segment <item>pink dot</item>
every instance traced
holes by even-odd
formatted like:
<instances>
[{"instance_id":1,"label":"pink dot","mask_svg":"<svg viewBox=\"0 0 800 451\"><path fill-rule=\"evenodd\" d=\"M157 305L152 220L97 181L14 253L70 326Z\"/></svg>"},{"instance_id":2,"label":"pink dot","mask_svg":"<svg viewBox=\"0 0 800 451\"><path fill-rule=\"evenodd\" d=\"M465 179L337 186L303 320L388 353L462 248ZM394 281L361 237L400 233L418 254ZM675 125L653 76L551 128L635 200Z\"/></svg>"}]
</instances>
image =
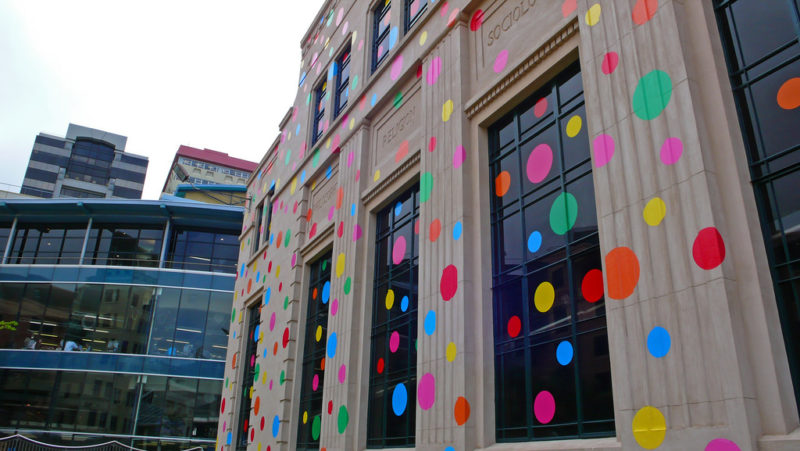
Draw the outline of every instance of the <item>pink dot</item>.
<instances>
[{"instance_id":1,"label":"pink dot","mask_svg":"<svg viewBox=\"0 0 800 451\"><path fill-rule=\"evenodd\" d=\"M461 165L462 165L466 158L466 152L463 146L459 145L456 149L453 158L453 165L455 169L459 169Z\"/></svg>"},{"instance_id":2,"label":"pink dot","mask_svg":"<svg viewBox=\"0 0 800 451\"><path fill-rule=\"evenodd\" d=\"M362 235L362 231L361 227L357 224L354 225L353 234L353 241L357 241Z\"/></svg>"},{"instance_id":3,"label":"pink dot","mask_svg":"<svg viewBox=\"0 0 800 451\"><path fill-rule=\"evenodd\" d=\"M442 66L442 62L441 58L437 56L431 60L429 69L426 75L426 80L429 85L434 85L437 81L441 73Z\"/></svg>"},{"instance_id":4,"label":"pink dot","mask_svg":"<svg viewBox=\"0 0 800 451\"><path fill-rule=\"evenodd\" d=\"M458 286L458 269L453 265L449 265L444 268L440 281L440 291L444 301L449 301L455 296Z\"/></svg>"},{"instance_id":5,"label":"pink dot","mask_svg":"<svg viewBox=\"0 0 800 451\"><path fill-rule=\"evenodd\" d=\"M315 391L318 389L319 383L319 376L316 374L314 374L312 381L312 390Z\"/></svg>"},{"instance_id":6,"label":"pink dot","mask_svg":"<svg viewBox=\"0 0 800 451\"><path fill-rule=\"evenodd\" d=\"M392 64L391 71L391 80L397 80L402 72L403 66L403 55L398 55Z\"/></svg>"},{"instance_id":7,"label":"pink dot","mask_svg":"<svg viewBox=\"0 0 800 451\"><path fill-rule=\"evenodd\" d=\"M660 157L662 162L666 165L671 165L677 162L681 158L683 150L683 143L678 137L670 137L665 140L660 151Z\"/></svg>"},{"instance_id":8,"label":"pink dot","mask_svg":"<svg viewBox=\"0 0 800 451\"><path fill-rule=\"evenodd\" d=\"M708 443L704 451L741 451L740 447L734 442L724 438L717 438Z\"/></svg>"},{"instance_id":9,"label":"pink dot","mask_svg":"<svg viewBox=\"0 0 800 451\"><path fill-rule=\"evenodd\" d=\"M269 390L271 391L273 387L273 380L270 380L269 385Z\"/></svg>"},{"instance_id":10,"label":"pink dot","mask_svg":"<svg viewBox=\"0 0 800 451\"><path fill-rule=\"evenodd\" d=\"M352 165L354 158L354 154L352 151L348 153L347 166L349 167Z\"/></svg>"},{"instance_id":11,"label":"pink dot","mask_svg":"<svg viewBox=\"0 0 800 451\"><path fill-rule=\"evenodd\" d=\"M540 118L541 117L546 113L548 105L548 103L547 99L543 97L543 98L539 99L534 106L534 114L536 118Z\"/></svg>"},{"instance_id":12,"label":"pink dot","mask_svg":"<svg viewBox=\"0 0 800 451\"><path fill-rule=\"evenodd\" d=\"M425 373L419 381L417 395L419 404L422 410L428 410L433 406L435 399L435 395L436 385L434 376L430 373Z\"/></svg>"},{"instance_id":13,"label":"pink dot","mask_svg":"<svg viewBox=\"0 0 800 451\"><path fill-rule=\"evenodd\" d=\"M270 318L270 320L269 327L270 331L274 330L275 325L276 321L276 314L273 312Z\"/></svg>"},{"instance_id":14,"label":"pink dot","mask_svg":"<svg viewBox=\"0 0 800 451\"><path fill-rule=\"evenodd\" d=\"M618 64L619 60L619 55L615 52L609 52L604 55L601 67L602 72L607 75L612 73L616 68Z\"/></svg>"},{"instance_id":15,"label":"pink dot","mask_svg":"<svg viewBox=\"0 0 800 451\"><path fill-rule=\"evenodd\" d=\"M398 264L402 262L404 258L406 251L406 241L403 236L399 236L394 243L392 255L392 260L394 264Z\"/></svg>"},{"instance_id":16,"label":"pink dot","mask_svg":"<svg viewBox=\"0 0 800 451\"><path fill-rule=\"evenodd\" d=\"M604 134L599 134L593 141L594 154L596 167L601 167L607 164L613 157L615 149L615 144L614 140L610 135Z\"/></svg>"},{"instance_id":17,"label":"pink dot","mask_svg":"<svg viewBox=\"0 0 800 451\"><path fill-rule=\"evenodd\" d=\"M547 176L551 169L553 160L553 154L549 145L543 143L536 146L531 152L527 161L527 176L530 181L534 183L541 182Z\"/></svg>"},{"instance_id":18,"label":"pink dot","mask_svg":"<svg viewBox=\"0 0 800 451\"><path fill-rule=\"evenodd\" d=\"M292 256L291 261L291 266L294 267L296 265L297 255L295 252Z\"/></svg>"},{"instance_id":19,"label":"pink dot","mask_svg":"<svg viewBox=\"0 0 800 451\"><path fill-rule=\"evenodd\" d=\"M502 50L497 56L493 68L496 73L501 73L505 67L508 61L508 50Z\"/></svg>"},{"instance_id":20,"label":"pink dot","mask_svg":"<svg viewBox=\"0 0 800 451\"><path fill-rule=\"evenodd\" d=\"M337 314L339 305L338 299L334 299L332 302L330 309L332 317L333 316L335 316Z\"/></svg>"},{"instance_id":21,"label":"pink dot","mask_svg":"<svg viewBox=\"0 0 800 451\"><path fill-rule=\"evenodd\" d=\"M333 220L334 210L335 212L335 206L331 206L328 215L328 221Z\"/></svg>"},{"instance_id":22,"label":"pink dot","mask_svg":"<svg viewBox=\"0 0 800 451\"><path fill-rule=\"evenodd\" d=\"M390 345L390 351L393 353L397 351L399 347L399 343L400 339L399 333L397 331L393 331L390 337L389 347Z\"/></svg>"},{"instance_id":23,"label":"pink dot","mask_svg":"<svg viewBox=\"0 0 800 451\"><path fill-rule=\"evenodd\" d=\"M534 413L538 421L543 424L548 424L553 419L555 412L555 401L552 395L549 391L542 391L537 394L534 403Z\"/></svg>"},{"instance_id":24,"label":"pink dot","mask_svg":"<svg viewBox=\"0 0 800 451\"><path fill-rule=\"evenodd\" d=\"M339 382L343 384L345 382L346 376L346 364L345 366L344 364L340 366L338 374L338 378Z\"/></svg>"},{"instance_id":25,"label":"pink dot","mask_svg":"<svg viewBox=\"0 0 800 451\"><path fill-rule=\"evenodd\" d=\"M434 151L436 147L437 141L436 137L431 137L429 143L429 152L433 152Z\"/></svg>"}]
</instances>

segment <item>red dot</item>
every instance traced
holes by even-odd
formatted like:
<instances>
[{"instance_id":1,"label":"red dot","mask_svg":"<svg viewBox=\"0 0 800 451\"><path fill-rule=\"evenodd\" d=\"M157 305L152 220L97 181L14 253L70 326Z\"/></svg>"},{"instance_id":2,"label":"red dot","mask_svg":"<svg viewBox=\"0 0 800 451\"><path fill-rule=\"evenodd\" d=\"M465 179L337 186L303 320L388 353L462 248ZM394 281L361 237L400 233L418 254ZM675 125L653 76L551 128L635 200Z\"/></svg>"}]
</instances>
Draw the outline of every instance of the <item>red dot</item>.
<instances>
[{"instance_id":1,"label":"red dot","mask_svg":"<svg viewBox=\"0 0 800 451\"><path fill-rule=\"evenodd\" d=\"M339 226L337 232L338 237L341 238L343 235L343 225L344 225L343 221L339 223Z\"/></svg>"},{"instance_id":2,"label":"red dot","mask_svg":"<svg viewBox=\"0 0 800 451\"><path fill-rule=\"evenodd\" d=\"M470 31L477 31L481 26L483 21L484 15L483 11L480 8L473 13L470 23Z\"/></svg>"},{"instance_id":3,"label":"red dot","mask_svg":"<svg viewBox=\"0 0 800 451\"><path fill-rule=\"evenodd\" d=\"M538 100L534 106L534 115L538 118L543 116L546 112L548 105L547 99L546 98L542 98Z\"/></svg>"},{"instance_id":4,"label":"red dot","mask_svg":"<svg viewBox=\"0 0 800 451\"><path fill-rule=\"evenodd\" d=\"M417 78L419 78L423 75L422 74L423 69L421 64L417 66L416 75Z\"/></svg>"},{"instance_id":5,"label":"red dot","mask_svg":"<svg viewBox=\"0 0 800 451\"><path fill-rule=\"evenodd\" d=\"M262 416L260 422L260 430L264 431L263 430L265 426L265 417Z\"/></svg>"},{"instance_id":6,"label":"red dot","mask_svg":"<svg viewBox=\"0 0 800 451\"><path fill-rule=\"evenodd\" d=\"M221 402L221 410L220 412L221 414L224 413L225 409L225 398L223 398Z\"/></svg>"},{"instance_id":7,"label":"red dot","mask_svg":"<svg viewBox=\"0 0 800 451\"><path fill-rule=\"evenodd\" d=\"M699 231L697 237L695 238L692 250L694 260L697 265L703 269L708 270L715 268L721 264L725 257L725 247L724 242L718 230L714 227L708 227Z\"/></svg>"},{"instance_id":8,"label":"red dot","mask_svg":"<svg viewBox=\"0 0 800 451\"><path fill-rule=\"evenodd\" d=\"M287 344L288 346L289 336L289 329L287 326L284 331L282 341L283 348L286 348Z\"/></svg>"},{"instance_id":9,"label":"red dot","mask_svg":"<svg viewBox=\"0 0 800 451\"><path fill-rule=\"evenodd\" d=\"M509 320L507 325L508 329L508 333L510 337L514 338L518 336L520 332L521 328L521 322L519 316L513 315Z\"/></svg>"},{"instance_id":10,"label":"red dot","mask_svg":"<svg viewBox=\"0 0 800 451\"><path fill-rule=\"evenodd\" d=\"M449 265L444 268L440 281L440 290L442 297L447 302L455 296L458 286L458 269L453 265Z\"/></svg>"},{"instance_id":11,"label":"red dot","mask_svg":"<svg viewBox=\"0 0 800 451\"><path fill-rule=\"evenodd\" d=\"M329 401L328 404L328 408L327 410L329 415L332 414L333 406L333 405L332 401Z\"/></svg>"},{"instance_id":12,"label":"red dot","mask_svg":"<svg viewBox=\"0 0 800 451\"><path fill-rule=\"evenodd\" d=\"M378 374L382 374L384 370L384 359L380 357L377 363L377 370Z\"/></svg>"},{"instance_id":13,"label":"red dot","mask_svg":"<svg viewBox=\"0 0 800 451\"><path fill-rule=\"evenodd\" d=\"M619 60L619 55L615 52L609 52L605 54L602 62L601 67L602 72L607 75L612 73L616 68L618 64Z\"/></svg>"},{"instance_id":14,"label":"red dot","mask_svg":"<svg viewBox=\"0 0 800 451\"><path fill-rule=\"evenodd\" d=\"M588 271L583 278L581 286L581 291L583 296L588 302L592 303L596 302L602 298L604 294L603 277L602 271L597 269L593 269Z\"/></svg>"}]
</instances>

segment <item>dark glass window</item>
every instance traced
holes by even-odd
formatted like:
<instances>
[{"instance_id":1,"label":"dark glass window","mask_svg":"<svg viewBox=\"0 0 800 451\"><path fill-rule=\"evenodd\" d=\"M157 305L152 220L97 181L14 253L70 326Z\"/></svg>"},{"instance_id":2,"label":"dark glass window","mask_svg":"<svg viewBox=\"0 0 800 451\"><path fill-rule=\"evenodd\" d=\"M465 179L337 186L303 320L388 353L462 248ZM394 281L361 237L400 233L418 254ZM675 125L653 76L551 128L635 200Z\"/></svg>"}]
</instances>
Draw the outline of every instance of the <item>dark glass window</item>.
<instances>
[{"instance_id":1,"label":"dark glass window","mask_svg":"<svg viewBox=\"0 0 800 451\"><path fill-rule=\"evenodd\" d=\"M325 107L327 87L327 81L323 81L315 90L314 97L315 106L314 115L314 123L312 141L312 145L317 142L324 132L323 121L325 113Z\"/></svg>"},{"instance_id":2,"label":"dark glass window","mask_svg":"<svg viewBox=\"0 0 800 451\"><path fill-rule=\"evenodd\" d=\"M170 240L166 266L170 268L187 269L193 270L234 273L238 257L239 245L238 236L235 232L227 233L218 233L201 229L194 229L183 227L173 227Z\"/></svg>"},{"instance_id":3,"label":"dark glass window","mask_svg":"<svg viewBox=\"0 0 800 451\"><path fill-rule=\"evenodd\" d=\"M337 67L336 81L335 100L334 117L336 117L342 112L348 101L349 95L350 73L350 46L348 46L339 57L336 63Z\"/></svg>"},{"instance_id":4,"label":"dark glass window","mask_svg":"<svg viewBox=\"0 0 800 451\"><path fill-rule=\"evenodd\" d=\"M31 161L37 161L56 165L60 167L66 167L69 162L69 157L64 156L46 151L34 149L30 157Z\"/></svg>"},{"instance_id":5,"label":"dark glass window","mask_svg":"<svg viewBox=\"0 0 800 451\"><path fill-rule=\"evenodd\" d=\"M44 198L52 198L53 194L52 190L44 190L39 188L35 188L30 186L23 185L19 193Z\"/></svg>"},{"instance_id":6,"label":"dark glass window","mask_svg":"<svg viewBox=\"0 0 800 451\"><path fill-rule=\"evenodd\" d=\"M309 291L306 304L307 308L302 369L301 390L298 426L297 449L319 449L319 440L321 428L325 355L326 347L331 270L331 252L328 253L310 265Z\"/></svg>"},{"instance_id":7,"label":"dark glass window","mask_svg":"<svg viewBox=\"0 0 800 451\"><path fill-rule=\"evenodd\" d=\"M102 193L98 193L62 186L61 191L60 197L71 198L104 198L106 194Z\"/></svg>"},{"instance_id":8,"label":"dark glass window","mask_svg":"<svg viewBox=\"0 0 800 451\"><path fill-rule=\"evenodd\" d=\"M373 13L373 28L374 32L372 50L372 70L374 71L384 59L388 53L389 49L389 42L391 15L391 0L386 0L385 3L379 3Z\"/></svg>"},{"instance_id":9,"label":"dark glass window","mask_svg":"<svg viewBox=\"0 0 800 451\"><path fill-rule=\"evenodd\" d=\"M47 225L43 224L29 224L19 223L17 228L9 255L8 263L15 264L78 264L83 246L86 230L86 224Z\"/></svg>"},{"instance_id":10,"label":"dark glass window","mask_svg":"<svg viewBox=\"0 0 800 451\"><path fill-rule=\"evenodd\" d=\"M405 5L404 12L404 23L405 31L408 32L424 13L427 7L428 0L404 0Z\"/></svg>"},{"instance_id":11,"label":"dark glass window","mask_svg":"<svg viewBox=\"0 0 800 451\"><path fill-rule=\"evenodd\" d=\"M417 299L418 289L418 237L415 233L415 225L419 217L419 184L396 198L377 215L377 228L371 342L371 362L369 370L369 393L367 423L367 446L371 448L402 447L413 447L415 442L416 380ZM393 252L396 242L405 241L405 252L401 260L394 259ZM399 400L405 395L406 402L401 410L399 405L393 406L393 396L396 391Z\"/></svg>"},{"instance_id":12,"label":"dark glass window","mask_svg":"<svg viewBox=\"0 0 800 451\"><path fill-rule=\"evenodd\" d=\"M90 231L86 254L87 259L91 257L91 264L98 265L158 267L161 252L164 229L164 224L144 225L133 225L129 226L114 224L95 224Z\"/></svg>"},{"instance_id":13,"label":"dark glass window","mask_svg":"<svg viewBox=\"0 0 800 451\"><path fill-rule=\"evenodd\" d=\"M86 139L77 139L72 148L69 164L66 169L65 177L73 179L104 185L108 184L110 168L115 155L115 149L113 145L104 142Z\"/></svg>"},{"instance_id":14,"label":"dark glass window","mask_svg":"<svg viewBox=\"0 0 800 451\"><path fill-rule=\"evenodd\" d=\"M129 155L123 153L121 156L121 160L122 162L131 164L147 168L149 162L147 158L141 157L137 157Z\"/></svg>"},{"instance_id":15,"label":"dark glass window","mask_svg":"<svg viewBox=\"0 0 800 451\"><path fill-rule=\"evenodd\" d=\"M25 175L25 179L30 179L35 181L39 181L49 183L55 183L58 177L58 172L54 172L46 170L39 169L31 167L28 167Z\"/></svg>"},{"instance_id":16,"label":"dark glass window","mask_svg":"<svg viewBox=\"0 0 800 451\"><path fill-rule=\"evenodd\" d=\"M0 251L4 252L9 239L10 234L10 230L11 224L0 224Z\"/></svg>"},{"instance_id":17,"label":"dark glass window","mask_svg":"<svg viewBox=\"0 0 800 451\"><path fill-rule=\"evenodd\" d=\"M48 136L37 135L34 142L53 147L62 148L62 150L65 146L65 141L58 139L47 137Z\"/></svg>"},{"instance_id":18,"label":"dark glass window","mask_svg":"<svg viewBox=\"0 0 800 451\"><path fill-rule=\"evenodd\" d=\"M773 282L797 400L800 407L800 278L800 165L800 102L797 95L800 90L800 16L798 2L791 0L775 0L766 7L763 1L752 0L715 0L716 14L741 127Z\"/></svg>"},{"instance_id":19,"label":"dark glass window","mask_svg":"<svg viewBox=\"0 0 800 451\"><path fill-rule=\"evenodd\" d=\"M504 442L604 436L613 436L615 431L604 301L602 295L585 297L582 287L588 273L601 270L601 263L588 138L585 125L574 137L565 133L566 123L575 115L586 121L579 65L575 63L490 128L491 210L494 338L496 379L495 394L497 441ZM534 399L555 399L555 415L551 418L535 416ZM529 158L537 158L535 173L519 170L528 167Z\"/></svg>"},{"instance_id":20,"label":"dark glass window","mask_svg":"<svg viewBox=\"0 0 800 451\"><path fill-rule=\"evenodd\" d=\"M248 308L247 314L248 322L248 330L245 354L245 358L240 360L242 367L240 383L241 385L238 422L237 443L237 451L246 451L249 438L249 425L252 397L252 389L256 375L255 364L257 350L258 334L256 330L260 325L261 304L259 303Z\"/></svg>"},{"instance_id":21,"label":"dark glass window","mask_svg":"<svg viewBox=\"0 0 800 451\"><path fill-rule=\"evenodd\" d=\"M132 199L140 199L143 191L130 188L119 186L115 186L113 192L113 197Z\"/></svg>"}]
</instances>

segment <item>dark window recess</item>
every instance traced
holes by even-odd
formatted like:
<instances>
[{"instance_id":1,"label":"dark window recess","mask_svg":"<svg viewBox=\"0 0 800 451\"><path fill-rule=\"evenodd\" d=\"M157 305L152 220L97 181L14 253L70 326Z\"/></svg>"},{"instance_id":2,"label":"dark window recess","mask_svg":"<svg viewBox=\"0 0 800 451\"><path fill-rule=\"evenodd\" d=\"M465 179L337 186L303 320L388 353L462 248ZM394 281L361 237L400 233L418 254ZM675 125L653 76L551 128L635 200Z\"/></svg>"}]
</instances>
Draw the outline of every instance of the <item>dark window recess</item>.
<instances>
[{"instance_id":1,"label":"dark window recess","mask_svg":"<svg viewBox=\"0 0 800 451\"><path fill-rule=\"evenodd\" d=\"M32 180L50 183L55 183L58 177L58 173L39 169L30 167L28 167L25 175L25 179L30 179Z\"/></svg>"},{"instance_id":2,"label":"dark window recess","mask_svg":"<svg viewBox=\"0 0 800 451\"><path fill-rule=\"evenodd\" d=\"M113 145L103 142L82 138L78 138L73 146L69 164L66 171L66 177L83 181L104 185L108 184L109 176L109 170L115 155L115 149Z\"/></svg>"},{"instance_id":3,"label":"dark window recess","mask_svg":"<svg viewBox=\"0 0 800 451\"><path fill-rule=\"evenodd\" d=\"M387 1L384 3L379 2L377 7L373 11L373 30L372 53L372 70L374 71L385 58L389 51L391 16L391 2Z\"/></svg>"},{"instance_id":4,"label":"dark window recess","mask_svg":"<svg viewBox=\"0 0 800 451\"><path fill-rule=\"evenodd\" d=\"M427 7L428 0L404 0L404 28L407 33L424 13Z\"/></svg>"},{"instance_id":5,"label":"dark window recess","mask_svg":"<svg viewBox=\"0 0 800 451\"><path fill-rule=\"evenodd\" d=\"M131 199L141 199L142 191L125 187L115 186L113 192L113 196L116 197Z\"/></svg>"},{"instance_id":6,"label":"dark window recess","mask_svg":"<svg viewBox=\"0 0 800 451\"><path fill-rule=\"evenodd\" d=\"M417 355L416 350L417 333L418 261L419 246L415 226L419 216L419 184L396 198L377 215L375 271L371 336L371 354L369 372L369 390L367 424L367 448L413 447L415 442L416 382ZM406 251L400 262L394 265L393 255L394 243L404 239ZM405 399L406 403L392 403L396 392L398 399ZM387 296L395 301L387 303Z\"/></svg>"},{"instance_id":7,"label":"dark window recess","mask_svg":"<svg viewBox=\"0 0 800 451\"><path fill-rule=\"evenodd\" d=\"M5 250L8 240L10 236L10 230L11 224L7 223L8 224L0 224L0 250Z\"/></svg>"},{"instance_id":8,"label":"dark window recess","mask_svg":"<svg viewBox=\"0 0 800 451\"><path fill-rule=\"evenodd\" d=\"M250 253L255 253L259 250L262 238L264 232L263 228L264 222L263 223L265 213L264 208L264 203L269 201L269 199L264 199L256 208L254 218L255 222L252 237L252 252Z\"/></svg>"},{"instance_id":9,"label":"dark window recess","mask_svg":"<svg viewBox=\"0 0 800 451\"><path fill-rule=\"evenodd\" d=\"M145 179L145 172L138 172L117 168L112 167L110 173L110 178L116 178L137 183L144 183Z\"/></svg>"},{"instance_id":10,"label":"dark window recess","mask_svg":"<svg viewBox=\"0 0 800 451\"><path fill-rule=\"evenodd\" d=\"M565 130L569 118L576 116L586 119L580 71L576 62L489 128L491 211L493 315L494 327L496 436L498 442L545 440L613 436L615 431L605 309L600 281L600 294L582 290L583 284L601 269L601 262L588 137L585 126L576 136L568 137ZM533 151L552 155L552 166L531 178L522 170ZM539 396L555 399L555 416L537 416L534 400ZM552 214L556 205L577 205L577 213Z\"/></svg>"},{"instance_id":11,"label":"dark window recess","mask_svg":"<svg viewBox=\"0 0 800 451\"><path fill-rule=\"evenodd\" d=\"M309 290L306 305L306 316L302 365L301 393L300 391L297 449L306 450L319 450L319 440L321 428L324 374L324 364L326 347L332 255L330 251L310 265Z\"/></svg>"},{"instance_id":12,"label":"dark window recess","mask_svg":"<svg viewBox=\"0 0 800 451\"><path fill-rule=\"evenodd\" d=\"M72 188L66 186L62 186L61 190L60 197L77 198L105 198L105 194L93 192Z\"/></svg>"},{"instance_id":13,"label":"dark window recess","mask_svg":"<svg viewBox=\"0 0 800 451\"><path fill-rule=\"evenodd\" d=\"M771 273L798 406L800 406L800 284L800 171L800 109L796 95L800 79L800 17L799 4L792 0L775 0L766 7L764 2L755 0L716 0L714 4L734 98L737 108Z\"/></svg>"},{"instance_id":14,"label":"dark window recess","mask_svg":"<svg viewBox=\"0 0 800 451\"><path fill-rule=\"evenodd\" d=\"M52 198L53 194L52 190L45 190L28 186L23 185L20 191L21 194L24 194L44 198Z\"/></svg>"},{"instance_id":15,"label":"dark window recess","mask_svg":"<svg viewBox=\"0 0 800 451\"><path fill-rule=\"evenodd\" d=\"M122 153L120 160L125 163L141 166L146 168L149 163L148 159L136 157Z\"/></svg>"},{"instance_id":16,"label":"dark window recess","mask_svg":"<svg viewBox=\"0 0 800 451\"><path fill-rule=\"evenodd\" d=\"M61 140L40 135L35 137L35 143L37 143L53 147L60 148L64 149L66 142Z\"/></svg>"},{"instance_id":17,"label":"dark window recess","mask_svg":"<svg viewBox=\"0 0 800 451\"><path fill-rule=\"evenodd\" d=\"M239 244L238 235L234 230L227 233L221 233L203 229L195 229L176 225L172 230L170 237L166 266L171 268L218 272L235 273L235 269L238 259Z\"/></svg>"},{"instance_id":18,"label":"dark window recess","mask_svg":"<svg viewBox=\"0 0 800 451\"><path fill-rule=\"evenodd\" d=\"M164 229L164 224L156 224L148 226L139 225L95 224L90 231L85 263L89 263L91 257L91 264L98 265L158 267L161 252Z\"/></svg>"},{"instance_id":19,"label":"dark window recess","mask_svg":"<svg viewBox=\"0 0 800 451\"><path fill-rule=\"evenodd\" d=\"M238 426L237 433L237 442L236 447L237 451L246 451L249 438L249 429L251 426L249 423L252 400L252 389L256 375L255 364L257 349L258 336L256 334L256 328L260 324L261 304L259 303L248 308L247 312L248 322L248 327L247 342L245 352L245 358L240 360L240 364L244 366L244 370L242 374L239 408Z\"/></svg>"},{"instance_id":20,"label":"dark window recess","mask_svg":"<svg viewBox=\"0 0 800 451\"><path fill-rule=\"evenodd\" d=\"M86 224L65 224L61 225L39 224L31 224L19 223L11 247L8 262L12 264L78 264L86 232Z\"/></svg>"},{"instance_id":21,"label":"dark window recess","mask_svg":"<svg viewBox=\"0 0 800 451\"><path fill-rule=\"evenodd\" d=\"M336 64L337 66L336 83L334 117L337 117L343 110L347 104L349 96L350 72L350 47L348 46L346 50L344 50L338 59Z\"/></svg>"},{"instance_id":22,"label":"dark window recess","mask_svg":"<svg viewBox=\"0 0 800 451\"><path fill-rule=\"evenodd\" d=\"M315 107L314 112L314 124L312 132L312 145L317 142L324 132L323 121L322 123L325 113L325 106L327 87L327 81L323 81L315 90L314 97L314 103Z\"/></svg>"},{"instance_id":23,"label":"dark window recess","mask_svg":"<svg viewBox=\"0 0 800 451\"><path fill-rule=\"evenodd\" d=\"M31 154L30 161L36 161L51 164L66 168L69 162L69 157L64 156L49 152L41 150L34 149Z\"/></svg>"}]
</instances>

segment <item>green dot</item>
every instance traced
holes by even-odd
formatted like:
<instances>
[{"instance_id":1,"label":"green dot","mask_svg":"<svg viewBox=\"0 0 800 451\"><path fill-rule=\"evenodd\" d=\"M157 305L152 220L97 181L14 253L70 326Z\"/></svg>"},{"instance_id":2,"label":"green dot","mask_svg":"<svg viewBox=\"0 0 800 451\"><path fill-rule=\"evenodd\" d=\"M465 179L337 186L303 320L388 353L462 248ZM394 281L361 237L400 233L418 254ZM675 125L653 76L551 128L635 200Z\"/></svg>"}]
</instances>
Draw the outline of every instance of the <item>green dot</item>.
<instances>
[{"instance_id":1,"label":"green dot","mask_svg":"<svg viewBox=\"0 0 800 451\"><path fill-rule=\"evenodd\" d=\"M260 364L258 363L256 363L254 372L254 376L253 378L255 384L258 380L258 378L260 370Z\"/></svg>"},{"instance_id":2,"label":"green dot","mask_svg":"<svg viewBox=\"0 0 800 451\"><path fill-rule=\"evenodd\" d=\"M659 70L653 70L641 78L638 83L632 98L632 105L634 113L640 118L644 120L651 120L658 116L668 104L672 93L672 84L671 79L666 72Z\"/></svg>"},{"instance_id":3,"label":"green dot","mask_svg":"<svg viewBox=\"0 0 800 451\"><path fill-rule=\"evenodd\" d=\"M289 298L287 295L285 298L283 307L285 311L288 307L289 303Z\"/></svg>"},{"instance_id":4,"label":"green dot","mask_svg":"<svg viewBox=\"0 0 800 451\"><path fill-rule=\"evenodd\" d=\"M402 92L398 92L395 97L394 99L394 103L393 104L394 108L399 108L402 104L403 99L403 95Z\"/></svg>"},{"instance_id":5,"label":"green dot","mask_svg":"<svg viewBox=\"0 0 800 451\"><path fill-rule=\"evenodd\" d=\"M349 422L349 414L347 409L344 405L340 407L338 414L338 418L337 422L338 426L338 433L343 434Z\"/></svg>"},{"instance_id":6,"label":"green dot","mask_svg":"<svg viewBox=\"0 0 800 451\"><path fill-rule=\"evenodd\" d=\"M236 314L236 310L237 309L233 308L231 318L231 322L232 324L235 320Z\"/></svg>"},{"instance_id":7,"label":"green dot","mask_svg":"<svg viewBox=\"0 0 800 451\"><path fill-rule=\"evenodd\" d=\"M309 105L310 103L311 98L311 94L310 92L307 96L306 101L306 105Z\"/></svg>"},{"instance_id":8,"label":"green dot","mask_svg":"<svg viewBox=\"0 0 800 451\"><path fill-rule=\"evenodd\" d=\"M226 376L225 383L225 388L228 388L229 382L229 380Z\"/></svg>"},{"instance_id":9,"label":"green dot","mask_svg":"<svg viewBox=\"0 0 800 451\"><path fill-rule=\"evenodd\" d=\"M282 385L284 384L285 380L285 370L282 370L280 374L279 380L279 384Z\"/></svg>"},{"instance_id":10,"label":"green dot","mask_svg":"<svg viewBox=\"0 0 800 451\"><path fill-rule=\"evenodd\" d=\"M355 90L358 84L358 75L355 75L352 82L351 87L352 90Z\"/></svg>"},{"instance_id":11,"label":"green dot","mask_svg":"<svg viewBox=\"0 0 800 451\"><path fill-rule=\"evenodd\" d=\"M317 167L319 163L320 155L320 150L318 149L316 149L314 153L314 155L312 159L312 163L313 167Z\"/></svg>"},{"instance_id":12,"label":"green dot","mask_svg":"<svg viewBox=\"0 0 800 451\"><path fill-rule=\"evenodd\" d=\"M349 294L351 290L351 284L352 282L350 277L348 277L345 282L344 287L344 292L345 294Z\"/></svg>"},{"instance_id":13,"label":"green dot","mask_svg":"<svg viewBox=\"0 0 800 451\"><path fill-rule=\"evenodd\" d=\"M562 192L555 200L550 211L550 225L553 231L558 235L564 235L574 226L577 219L578 211L578 203L574 196L570 193Z\"/></svg>"},{"instance_id":14,"label":"green dot","mask_svg":"<svg viewBox=\"0 0 800 451\"><path fill-rule=\"evenodd\" d=\"M327 259L322 262L322 271L325 271L327 266L328 261L327 260Z\"/></svg>"},{"instance_id":15,"label":"green dot","mask_svg":"<svg viewBox=\"0 0 800 451\"><path fill-rule=\"evenodd\" d=\"M430 198L433 187L433 176L431 172L426 172L421 175L420 182L420 203L427 202Z\"/></svg>"},{"instance_id":16,"label":"green dot","mask_svg":"<svg viewBox=\"0 0 800 451\"><path fill-rule=\"evenodd\" d=\"M291 150L287 150L286 152L285 161L285 165L289 166L291 155Z\"/></svg>"},{"instance_id":17,"label":"green dot","mask_svg":"<svg viewBox=\"0 0 800 451\"><path fill-rule=\"evenodd\" d=\"M288 247L289 243L290 243L291 233L291 229L288 229L285 235L284 243L284 247Z\"/></svg>"},{"instance_id":18,"label":"green dot","mask_svg":"<svg viewBox=\"0 0 800 451\"><path fill-rule=\"evenodd\" d=\"M320 435L321 423L321 419L319 415L316 415L313 420L312 423L312 439L314 440L318 440Z\"/></svg>"}]
</instances>

